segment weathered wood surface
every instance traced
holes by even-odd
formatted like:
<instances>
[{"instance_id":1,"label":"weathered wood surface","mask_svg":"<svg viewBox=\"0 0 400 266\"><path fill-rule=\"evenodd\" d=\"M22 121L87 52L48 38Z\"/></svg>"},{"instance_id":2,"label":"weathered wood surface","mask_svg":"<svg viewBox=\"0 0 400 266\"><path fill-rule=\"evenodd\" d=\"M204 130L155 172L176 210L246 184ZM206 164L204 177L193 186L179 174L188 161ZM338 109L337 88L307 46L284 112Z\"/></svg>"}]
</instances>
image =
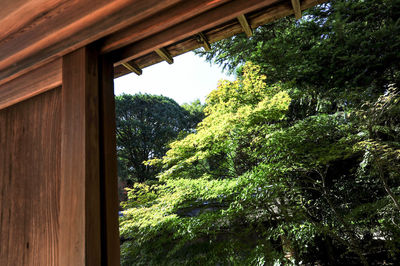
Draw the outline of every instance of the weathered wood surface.
<instances>
[{"instance_id":1,"label":"weathered wood surface","mask_svg":"<svg viewBox=\"0 0 400 266\"><path fill-rule=\"evenodd\" d=\"M50 91L14 105L0 111L0 246L0 265L4 266L11 265L58 265L59 223L60 158L61 139L60 134L61 125L60 120L60 98L61 87Z\"/></svg>"},{"instance_id":2,"label":"weathered wood surface","mask_svg":"<svg viewBox=\"0 0 400 266\"><path fill-rule=\"evenodd\" d=\"M2 0L1 5L0 13L1 27L0 36L0 40L4 39L11 34L20 30L31 23L33 23L42 16L68 0L37 0L33 1L19 0Z\"/></svg>"},{"instance_id":3,"label":"weathered wood surface","mask_svg":"<svg viewBox=\"0 0 400 266\"><path fill-rule=\"evenodd\" d=\"M61 169L60 202L59 265L101 265L102 258L101 251L100 181L99 120L99 108L98 65L97 56L91 49L85 47L63 57L63 77L61 125Z\"/></svg>"},{"instance_id":4,"label":"weathered wood surface","mask_svg":"<svg viewBox=\"0 0 400 266\"><path fill-rule=\"evenodd\" d=\"M280 18L295 14L290 0L274 4L263 9L252 12L245 15L252 29L253 28L272 22ZM243 32L243 28L235 18L215 28L208 29L202 32L210 43L212 43L227 38ZM195 36L192 36L172 44L164 48L174 57L203 46L205 44ZM162 61L162 59L154 53L150 53L128 61L129 64L135 64L142 69ZM321 3L326 2L326 0L302 0L301 10L304 10ZM120 65L116 64L114 71L115 77L119 77L132 72Z\"/></svg>"},{"instance_id":5,"label":"weathered wood surface","mask_svg":"<svg viewBox=\"0 0 400 266\"><path fill-rule=\"evenodd\" d=\"M138 0L73 0L66 1L40 0L42 12L33 17L34 19L20 27L15 27L12 32L8 32L6 37L0 38L0 80L14 75L23 70L32 68L39 63L44 63L64 55L92 42L153 15L184 0L148 0L144 1ZM12 13L12 16L0 17L0 32L6 31L6 25L22 20L26 21L24 12ZM31 5L29 0L18 0L21 6ZM13 5L9 9L18 10L18 5ZM3 25L3 20L11 21Z\"/></svg>"},{"instance_id":6,"label":"weathered wood surface","mask_svg":"<svg viewBox=\"0 0 400 266\"><path fill-rule=\"evenodd\" d=\"M0 84L5 83L50 62L55 59L95 41L101 40L101 53L106 54L115 52L113 60L117 61L115 72L117 77L131 71L117 65L128 62L133 65L133 60L148 56L151 58L155 50L161 48L172 48L167 50L178 50L171 45L179 44L187 38L197 38L197 34L214 30L238 16L245 15L248 20L248 14L262 8L269 18L263 21L272 21L283 16L293 14L295 10L298 18L300 11L327 0L312 0L294 1L295 6L294 10L291 1L275 0L195 0L191 1L179 0L149 0L145 1L137 0L35 0L4 0L0 14ZM213 39L221 39L237 30L210 37L209 43ZM150 61L144 64L136 63L141 68L150 65ZM255 28L259 23L249 22L251 28ZM196 48L187 46L184 50L190 50Z\"/></svg>"},{"instance_id":7,"label":"weathered wood surface","mask_svg":"<svg viewBox=\"0 0 400 266\"><path fill-rule=\"evenodd\" d=\"M10 82L2 84L0 83L0 110L7 107L44 92L52 89L56 87L61 86L62 82L62 78L61 59L57 59L50 63L32 71L24 75L17 79L11 80Z\"/></svg>"},{"instance_id":8,"label":"weathered wood surface","mask_svg":"<svg viewBox=\"0 0 400 266\"><path fill-rule=\"evenodd\" d=\"M222 4L228 2L228 0L198 0L196 1L192 0L190 1L185 1L168 9L161 13L151 17L141 22L128 27L105 38L104 42L101 48L101 53L107 53L132 43L138 40L143 39L155 33L159 32L193 17L206 11L221 5Z\"/></svg>"},{"instance_id":9,"label":"weathered wood surface","mask_svg":"<svg viewBox=\"0 0 400 266\"><path fill-rule=\"evenodd\" d=\"M172 44L203 31L219 25L237 17L242 14L248 13L272 4L279 0L235 0L215 8L167 29L159 33L157 33L143 40L138 41L132 44L113 52L113 58L116 63L123 63L147 54L155 50Z\"/></svg>"}]
</instances>

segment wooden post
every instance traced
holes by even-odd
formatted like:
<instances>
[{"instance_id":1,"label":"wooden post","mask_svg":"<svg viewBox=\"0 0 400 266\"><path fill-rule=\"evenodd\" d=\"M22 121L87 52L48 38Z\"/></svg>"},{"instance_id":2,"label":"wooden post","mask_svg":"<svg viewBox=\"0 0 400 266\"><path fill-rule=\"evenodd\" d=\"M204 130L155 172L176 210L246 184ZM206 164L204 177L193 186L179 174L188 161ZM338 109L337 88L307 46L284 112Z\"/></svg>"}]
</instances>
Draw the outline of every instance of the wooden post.
<instances>
[{"instance_id":1,"label":"wooden post","mask_svg":"<svg viewBox=\"0 0 400 266\"><path fill-rule=\"evenodd\" d=\"M61 142L61 173L60 196L60 239L59 252L60 256L59 265L119 265L118 209L116 151L115 132L115 113L113 89L113 65L108 61L99 57L96 47L91 46L82 48L63 57L63 70Z\"/></svg>"},{"instance_id":2,"label":"wooden post","mask_svg":"<svg viewBox=\"0 0 400 266\"><path fill-rule=\"evenodd\" d=\"M111 60L101 57L100 72L101 76L100 83L100 154L101 194L102 237L102 253L107 257L102 261L107 262L103 265L119 265L120 261L120 244L119 233L118 210L119 205L118 194L117 164L116 149L116 129L115 106L115 99L113 85L113 65Z\"/></svg>"},{"instance_id":3,"label":"wooden post","mask_svg":"<svg viewBox=\"0 0 400 266\"><path fill-rule=\"evenodd\" d=\"M60 196L60 240L59 245L60 265L101 265L100 193L99 138L99 130L98 67L97 54L91 49L84 47L63 57L63 75L61 129L61 173Z\"/></svg>"}]
</instances>

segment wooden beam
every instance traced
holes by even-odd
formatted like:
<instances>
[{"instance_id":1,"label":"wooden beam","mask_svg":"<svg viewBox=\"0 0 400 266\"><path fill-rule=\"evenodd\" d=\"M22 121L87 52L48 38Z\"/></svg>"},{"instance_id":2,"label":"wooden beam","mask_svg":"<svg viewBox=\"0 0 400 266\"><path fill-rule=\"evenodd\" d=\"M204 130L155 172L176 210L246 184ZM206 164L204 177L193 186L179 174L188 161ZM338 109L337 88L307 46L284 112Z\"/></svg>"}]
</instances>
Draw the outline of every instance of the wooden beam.
<instances>
[{"instance_id":1,"label":"wooden beam","mask_svg":"<svg viewBox=\"0 0 400 266\"><path fill-rule=\"evenodd\" d=\"M296 19L300 19L302 17L301 8L300 0L291 0L292 5L294 13Z\"/></svg>"},{"instance_id":2,"label":"wooden beam","mask_svg":"<svg viewBox=\"0 0 400 266\"><path fill-rule=\"evenodd\" d=\"M25 69L33 69L39 64L46 61L48 62L113 33L124 28L154 15L178 3L184 2L184 0L148 0L144 1L138 0L78 0L74 1L64 1L60 4L37 17L33 22L26 25L18 31L1 40L0 45L0 51L7 51L0 53L0 81ZM0 19L0 31L3 32L3 26Z\"/></svg>"},{"instance_id":3,"label":"wooden beam","mask_svg":"<svg viewBox=\"0 0 400 266\"><path fill-rule=\"evenodd\" d=\"M111 61L102 56L101 61L100 72L101 76L100 81L100 91L99 95L100 101L100 156L101 204L102 230L103 234L102 245L102 253L107 255L105 259L108 262L102 265L120 265L120 245L118 208L119 210L118 187L117 164L116 147L116 129L115 106L115 100L113 82L113 65Z\"/></svg>"},{"instance_id":4,"label":"wooden beam","mask_svg":"<svg viewBox=\"0 0 400 266\"><path fill-rule=\"evenodd\" d=\"M22 76L17 79L12 80L4 84L0 84L0 109L3 109L7 107L57 87L61 86L62 82L62 63L61 59L58 59L42 67L28 73Z\"/></svg>"},{"instance_id":5,"label":"wooden beam","mask_svg":"<svg viewBox=\"0 0 400 266\"><path fill-rule=\"evenodd\" d=\"M159 56L170 64L173 64L174 61L173 58L168 51L164 48L158 48L160 49L156 49L155 51Z\"/></svg>"},{"instance_id":6,"label":"wooden beam","mask_svg":"<svg viewBox=\"0 0 400 266\"><path fill-rule=\"evenodd\" d=\"M273 4L279 2L279 0L235 0L215 8L167 29L150 37L132 44L124 48L117 50L113 54L114 63L120 64L147 54L157 49L168 46L179 41L222 24L235 18L244 13L248 13Z\"/></svg>"},{"instance_id":7,"label":"wooden beam","mask_svg":"<svg viewBox=\"0 0 400 266\"><path fill-rule=\"evenodd\" d=\"M142 74L142 70L137 64L133 62L133 60L129 62L127 62L122 64L125 68L132 72L133 72L138 75L141 75Z\"/></svg>"},{"instance_id":8,"label":"wooden beam","mask_svg":"<svg viewBox=\"0 0 400 266\"><path fill-rule=\"evenodd\" d=\"M85 47L63 57L63 82L61 102L61 170L59 217L60 229L58 238L59 244L59 265L102 265L101 234L101 215L99 144L99 99L98 62L96 52L91 49Z\"/></svg>"},{"instance_id":9,"label":"wooden beam","mask_svg":"<svg viewBox=\"0 0 400 266\"><path fill-rule=\"evenodd\" d=\"M163 12L138 23L123 29L105 38L101 48L101 53L107 53L127 45L173 26L193 17L227 2L229 0L197 0L195 1L185 1L168 9Z\"/></svg>"},{"instance_id":10,"label":"wooden beam","mask_svg":"<svg viewBox=\"0 0 400 266\"><path fill-rule=\"evenodd\" d=\"M11 34L18 31L28 24L38 19L39 17L44 15L64 2L69 0L37 0L33 1L19 0L2 0L0 14L0 23L1 27L0 34L0 40L5 38Z\"/></svg>"},{"instance_id":11,"label":"wooden beam","mask_svg":"<svg viewBox=\"0 0 400 266\"><path fill-rule=\"evenodd\" d=\"M202 43L205 50L206 51L210 51L211 49L210 43L209 42L206 36L201 32L198 35L201 43Z\"/></svg>"},{"instance_id":12,"label":"wooden beam","mask_svg":"<svg viewBox=\"0 0 400 266\"><path fill-rule=\"evenodd\" d=\"M290 1L286 1L279 4L247 14L247 18L253 29L259 26L272 22L276 20L293 14L293 9ZM241 26L235 18L229 22L204 32L207 36L209 43L212 43L233 36L242 32L243 30ZM199 42L198 36L197 35L192 38L188 38L179 42L174 43L167 47L169 52L174 57L192 50L202 47L203 44ZM154 53L150 53L135 59L136 64L142 68L142 69L162 61L160 57ZM328 0L303 0L301 8L304 10L327 1ZM131 73L126 68L121 65L116 65L114 69L115 78Z\"/></svg>"},{"instance_id":13,"label":"wooden beam","mask_svg":"<svg viewBox=\"0 0 400 266\"><path fill-rule=\"evenodd\" d=\"M243 15L238 16L237 18L241 26L247 37L251 37L253 34L252 30L245 16L245 15L241 14Z\"/></svg>"}]
</instances>

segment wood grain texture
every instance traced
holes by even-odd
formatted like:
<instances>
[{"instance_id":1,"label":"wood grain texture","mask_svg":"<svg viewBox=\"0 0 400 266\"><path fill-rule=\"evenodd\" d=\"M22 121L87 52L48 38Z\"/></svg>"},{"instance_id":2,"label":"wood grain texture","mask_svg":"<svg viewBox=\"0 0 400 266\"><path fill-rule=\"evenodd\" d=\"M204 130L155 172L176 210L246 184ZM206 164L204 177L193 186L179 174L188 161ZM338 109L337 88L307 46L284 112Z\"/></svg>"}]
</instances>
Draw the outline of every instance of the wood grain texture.
<instances>
[{"instance_id":1,"label":"wood grain texture","mask_svg":"<svg viewBox=\"0 0 400 266\"><path fill-rule=\"evenodd\" d=\"M119 205L118 194L117 160L116 149L116 129L115 106L115 100L113 84L113 65L111 61L103 57L100 66L100 111L100 154L101 178L102 232L102 253L107 257L104 259L107 263L103 265L119 265L120 259L119 219L118 214Z\"/></svg>"},{"instance_id":2,"label":"wood grain texture","mask_svg":"<svg viewBox=\"0 0 400 266\"><path fill-rule=\"evenodd\" d=\"M13 33L18 31L39 19L64 2L69 0L37 0L33 1L19 0L2 0L0 12L1 29L0 34L0 40L5 38Z\"/></svg>"},{"instance_id":3,"label":"wood grain texture","mask_svg":"<svg viewBox=\"0 0 400 266\"><path fill-rule=\"evenodd\" d=\"M157 49L168 46L198 33L222 24L241 15L264 7L275 3L279 0L236 0L224 4L174 26L143 40L134 43L124 48L117 50L113 53L114 62L119 63L123 63L147 54Z\"/></svg>"},{"instance_id":4,"label":"wood grain texture","mask_svg":"<svg viewBox=\"0 0 400 266\"><path fill-rule=\"evenodd\" d=\"M7 108L0 111L0 246L0 265L4 266L11 265L58 265L58 236L60 165L60 131L61 127L60 120L60 87Z\"/></svg>"},{"instance_id":5,"label":"wood grain texture","mask_svg":"<svg viewBox=\"0 0 400 266\"><path fill-rule=\"evenodd\" d=\"M39 94L57 87L61 86L62 82L62 78L61 59L58 59L44 66L24 75L17 79L11 80L10 82L3 84L0 83L0 110L7 107Z\"/></svg>"},{"instance_id":6,"label":"wood grain texture","mask_svg":"<svg viewBox=\"0 0 400 266\"><path fill-rule=\"evenodd\" d=\"M101 260L100 195L99 137L98 70L97 54L92 49L85 47L63 57L63 72L61 146L61 178L60 201L60 220L59 265L101 265Z\"/></svg>"},{"instance_id":7,"label":"wood grain texture","mask_svg":"<svg viewBox=\"0 0 400 266\"><path fill-rule=\"evenodd\" d=\"M290 1L286 1L284 2L280 2L259 10L246 14L250 25L253 28L272 22L276 20L293 14L294 12ZM213 28L207 30L202 33L206 36L209 42L212 43L233 36L242 32L243 31L241 26L236 19L232 20ZM174 57L187 52L204 46L203 42L196 36L192 36L181 41L172 44L164 48ZM135 64L142 69L157 63L164 61L156 54L152 52L127 62L130 64ZM316 5L326 2L328 0L303 0L301 8L304 10ZM131 72L121 65L116 64L114 70L114 77L116 78L130 73Z\"/></svg>"},{"instance_id":8,"label":"wood grain texture","mask_svg":"<svg viewBox=\"0 0 400 266\"><path fill-rule=\"evenodd\" d=\"M8 51L0 53L0 80L13 75L25 69L30 69L42 62L47 62L56 58L64 55L130 25L146 18L183 0L148 0L144 1L138 0L73 0L63 2L55 8L48 11L44 16L41 16L28 25L0 40L0 51ZM0 18L0 31L3 31L3 26Z\"/></svg>"},{"instance_id":9,"label":"wood grain texture","mask_svg":"<svg viewBox=\"0 0 400 266\"><path fill-rule=\"evenodd\" d=\"M101 48L101 53L107 53L132 43L136 41L147 37L155 33L159 32L204 12L227 2L229 0L199 0L195 1L185 1L149 18L115 33L105 38Z\"/></svg>"}]
</instances>

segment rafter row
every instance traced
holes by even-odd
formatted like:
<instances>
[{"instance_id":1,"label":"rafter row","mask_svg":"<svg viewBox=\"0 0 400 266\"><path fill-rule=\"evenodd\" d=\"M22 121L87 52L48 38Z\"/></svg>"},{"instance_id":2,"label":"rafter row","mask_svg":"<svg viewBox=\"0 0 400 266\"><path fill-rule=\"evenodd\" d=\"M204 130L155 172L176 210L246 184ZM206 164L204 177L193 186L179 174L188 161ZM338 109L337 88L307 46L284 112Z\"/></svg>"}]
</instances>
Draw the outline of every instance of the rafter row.
<instances>
[{"instance_id":1,"label":"rafter row","mask_svg":"<svg viewBox=\"0 0 400 266\"><path fill-rule=\"evenodd\" d=\"M208 44L224 39L243 32L243 28L238 19L239 14L230 21L208 29L204 31L195 32L193 35L171 44L164 46L172 57L174 57L192 50L202 47L206 48L205 44L200 36L202 35ZM263 25L276 20L276 19L294 14L294 10L291 1L285 1L277 4L245 14L246 19L250 28L254 29L261 25ZM138 54L134 53L135 49L133 45L125 51L128 58L127 63L135 62L140 68L144 68L162 61L162 58L158 55L152 52L154 49L145 54L142 53ZM328 0L303 0L301 3L301 11L326 1ZM118 77L127 74L126 68L121 66L116 59L115 68L115 77ZM178 31L182 31L178 27L189 27L185 24L175 27ZM121 52L117 53L117 58L121 58ZM148 43L153 43L153 41L147 40ZM128 55L129 49L132 54ZM142 47L142 42L138 44Z\"/></svg>"},{"instance_id":2,"label":"rafter row","mask_svg":"<svg viewBox=\"0 0 400 266\"><path fill-rule=\"evenodd\" d=\"M198 34L199 40L199 42L202 43L203 47L204 47L205 51L210 51L211 49L210 43L209 42L206 36L201 32Z\"/></svg>"}]
</instances>

